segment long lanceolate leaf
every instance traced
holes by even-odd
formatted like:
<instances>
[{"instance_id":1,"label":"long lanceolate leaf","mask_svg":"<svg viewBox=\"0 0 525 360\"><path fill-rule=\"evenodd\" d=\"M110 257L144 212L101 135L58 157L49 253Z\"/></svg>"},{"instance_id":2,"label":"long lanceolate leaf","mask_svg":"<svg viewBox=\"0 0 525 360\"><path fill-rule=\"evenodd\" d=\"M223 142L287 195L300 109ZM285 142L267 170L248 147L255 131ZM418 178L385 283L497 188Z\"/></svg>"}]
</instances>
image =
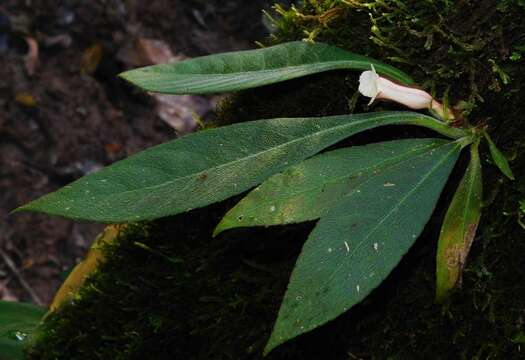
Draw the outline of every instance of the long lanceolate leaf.
<instances>
[{"instance_id":1,"label":"long lanceolate leaf","mask_svg":"<svg viewBox=\"0 0 525 360\"><path fill-rule=\"evenodd\" d=\"M411 84L413 80L409 76L393 67L367 57L351 53L333 46L320 43L291 42L262 49L216 54L170 64L157 65L124 72L121 77L140 87L150 91L172 94L202 94L237 91L283 81L325 71L339 69L346 69L369 70L372 63L377 72L403 83Z\"/></svg>"},{"instance_id":2,"label":"long lanceolate leaf","mask_svg":"<svg viewBox=\"0 0 525 360\"><path fill-rule=\"evenodd\" d=\"M410 124L428 127L455 138L464 135L464 131L450 128L436 119L416 113L404 112L382 112L356 115L345 115L320 118L291 118L253 121L199 132L146 150L95 173L82 178L56 192L47 195L18 209L42 212L72 218L114 223L150 219L176 214L219 201L249 189L272 175L309 157L326 147L356 133L382 125L395 124Z\"/></svg>"},{"instance_id":3,"label":"long lanceolate leaf","mask_svg":"<svg viewBox=\"0 0 525 360\"><path fill-rule=\"evenodd\" d=\"M15 302L0 301L0 360L14 360L23 359L23 351L32 338L32 333L35 329L46 312L45 309L28 304Z\"/></svg>"},{"instance_id":4,"label":"long lanceolate leaf","mask_svg":"<svg viewBox=\"0 0 525 360\"><path fill-rule=\"evenodd\" d=\"M327 213L342 197L350 192L360 183L367 180L370 176L375 176L403 162L410 162L417 154L427 153L443 145L445 140L435 139L407 139L378 143L335 150L314 157L269 178L258 187L253 190L225 215L215 230L215 235L230 228L253 226L264 226L293 223L317 219Z\"/></svg>"},{"instance_id":5,"label":"long lanceolate leaf","mask_svg":"<svg viewBox=\"0 0 525 360\"><path fill-rule=\"evenodd\" d=\"M436 300L440 302L445 300L450 291L459 283L464 265L477 229L481 214L482 200L482 184L481 165L477 144L471 147L471 157L469 165L456 191L445 217L440 234L438 245L436 264Z\"/></svg>"},{"instance_id":6,"label":"long lanceolate leaf","mask_svg":"<svg viewBox=\"0 0 525 360\"><path fill-rule=\"evenodd\" d=\"M487 132L484 132L484 136L487 141L492 159L497 167L499 168L502 173L510 179L513 180L515 179L513 173L507 160L504 154L499 150L490 137Z\"/></svg>"},{"instance_id":7,"label":"long lanceolate leaf","mask_svg":"<svg viewBox=\"0 0 525 360\"><path fill-rule=\"evenodd\" d=\"M433 211L441 191L458 157L462 145L460 141L444 143L430 151L416 155L409 161L402 162L356 185L328 214L321 218L305 244L293 272L272 334L265 352L294 337L317 327L338 316L366 297L392 270L420 234Z\"/></svg>"}]
</instances>

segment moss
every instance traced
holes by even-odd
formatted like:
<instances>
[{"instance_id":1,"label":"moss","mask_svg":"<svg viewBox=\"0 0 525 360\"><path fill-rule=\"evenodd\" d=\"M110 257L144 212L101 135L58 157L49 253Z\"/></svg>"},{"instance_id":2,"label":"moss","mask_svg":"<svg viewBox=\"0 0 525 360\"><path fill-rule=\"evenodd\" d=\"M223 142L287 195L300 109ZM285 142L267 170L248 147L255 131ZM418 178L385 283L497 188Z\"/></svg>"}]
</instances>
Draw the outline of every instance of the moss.
<instances>
[{"instance_id":1,"label":"moss","mask_svg":"<svg viewBox=\"0 0 525 360\"><path fill-rule=\"evenodd\" d=\"M362 303L334 321L275 350L267 359L420 359L506 359L523 358L520 346L524 345L525 277L522 260L525 247L522 230L518 225L518 199L525 199L525 188L521 179L525 179L523 130L524 94L525 29L523 23L525 4L522 0L497 1L493 0L461 1L440 0L410 1L311 0L294 9L277 8L279 15L274 17L278 30L271 43L304 38L331 43L347 49L392 62L412 75L423 86L454 104L461 103L473 124L486 124L499 146L511 155L517 182L505 181L484 156L485 195L487 206L464 274L463 285L445 307L434 305L434 258L439 225L461 170L460 164L423 235L386 281ZM88 282L76 299L47 320L30 359L154 359L171 358L206 359L258 359L271 330L293 263L312 224L232 231L212 240L210 234L222 215L238 198L185 214L134 227L117 244L106 249L108 260ZM222 104L219 110L219 124L281 116L317 116L366 110L365 100L355 98L357 75L349 72L332 72L237 94ZM418 134L422 130L387 128L353 137L353 143Z\"/></svg>"},{"instance_id":2,"label":"moss","mask_svg":"<svg viewBox=\"0 0 525 360\"><path fill-rule=\"evenodd\" d=\"M241 231L227 238L210 241L211 230L232 201L152 223L133 226L122 235L116 244L107 246L104 250L108 259L86 283L74 301L66 305L47 319L36 345L31 351L30 359L147 359L177 358L222 359L241 358L259 350L263 346L279 304L279 296L285 288L287 275L291 269L290 255L299 251L308 226L282 227L271 231L271 238L259 234L265 243L254 243L253 234Z\"/></svg>"},{"instance_id":3,"label":"moss","mask_svg":"<svg viewBox=\"0 0 525 360\"><path fill-rule=\"evenodd\" d=\"M489 89L496 91L519 75L519 59L510 55L521 53L519 49L525 40L523 26L519 20L522 9L519 1L466 1L456 2L448 0L406 1L386 1L332 0L328 1L306 1L304 8L284 10L279 6L275 7L282 16L276 23L282 31L276 35L274 41L279 42L300 38L310 38L316 41L328 42L344 48L390 61L410 73L424 86L443 91L450 85L455 85L451 90L451 99L477 99ZM335 9L339 9L328 24L314 20Z\"/></svg>"}]
</instances>

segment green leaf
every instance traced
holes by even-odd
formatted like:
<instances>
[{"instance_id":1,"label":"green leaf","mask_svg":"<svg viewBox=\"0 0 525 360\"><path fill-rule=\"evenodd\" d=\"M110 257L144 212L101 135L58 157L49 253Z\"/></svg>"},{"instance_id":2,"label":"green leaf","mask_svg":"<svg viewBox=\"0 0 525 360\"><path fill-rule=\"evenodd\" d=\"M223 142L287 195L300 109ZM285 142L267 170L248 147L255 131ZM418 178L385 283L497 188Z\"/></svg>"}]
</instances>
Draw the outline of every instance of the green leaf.
<instances>
[{"instance_id":1,"label":"green leaf","mask_svg":"<svg viewBox=\"0 0 525 360\"><path fill-rule=\"evenodd\" d=\"M46 309L23 303L0 301L0 360L14 360L23 359L23 350L28 344L36 327L46 312Z\"/></svg>"},{"instance_id":2,"label":"green leaf","mask_svg":"<svg viewBox=\"0 0 525 360\"><path fill-rule=\"evenodd\" d=\"M436 299L439 303L446 299L449 293L461 280L461 273L474 238L481 214L482 200L482 184L481 165L477 145L471 146L471 159L465 174L460 183L445 216L439 238L436 263L437 267L436 274Z\"/></svg>"},{"instance_id":3,"label":"green leaf","mask_svg":"<svg viewBox=\"0 0 525 360\"><path fill-rule=\"evenodd\" d=\"M261 49L217 54L169 64L155 65L125 72L119 76L146 90L171 94L200 94L228 92L257 87L330 70L343 69L370 70L372 63L377 72L400 82L408 84L414 83L410 77L398 69L367 57L351 53L336 47L325 44L296 41Z\"/></svg>"},{"instance_id":4,"label":"green leaf","mask_svg":"<svg viewBox=\"0 0 525 360\"><path fill-rule=\"evenodd\" d=\"M416 113L406 112L382 112L356 115L344 115L319 118L291 118L253 121L198 132L149 149L82 178L59 190L23 206L15 211L35 211L72 218L114 223L152 219L179 213L220 201L251 188L270 176L311 156L323 149L353 134L382 125L397 124L421 125L451 136L464 136L464 131L452 128L433 118Z\"/></svg>"},{"instance_id":5,"label":"green leaf","mask_svg":"<svg viewBox=\"0 0 525 360\"><path fill-rule=\"evenodd\" d=\"M406 139L379 143L335 150L316 156L273 176L253 190L225 215L215 230L214 235L230 228L254 226L265 226L300 222L317 219L325 214L345 195L352 191L358 184L372 176L385 171L401 162L408 161L419 154L428 152L443 145L446 140L434 139Z\"/></svg>"},{"instance_id":6,"label":"green leaf","mask_svg":"<svg viewBox=\"0 0 525 360\"><path fill-rule=\"evenodd\" d=\"M484 132L485 139L488 141L489 148L493 161L503 174L509 178L509 179L513 180L515 179L511 169L505 156L496 146L488 134L488 133Z\"/></svg>"},{"instance_id":7,"label":"green leaf","mask_svg":"<svg viewBox=\"0 0 525 360\"><path fill-rule=\"evenodd\" d=\"M295 266L273 331L265 350L266 353L282 343L332 320L362 300L385 279L418 237L432 213L444 185L457 159L462 146L461 141L446 142L431 150L416 155L408 161L401 162L377 174L370 174L341 199L337 205L321 218L306 242Z\"/></svg>"}]
</instances>

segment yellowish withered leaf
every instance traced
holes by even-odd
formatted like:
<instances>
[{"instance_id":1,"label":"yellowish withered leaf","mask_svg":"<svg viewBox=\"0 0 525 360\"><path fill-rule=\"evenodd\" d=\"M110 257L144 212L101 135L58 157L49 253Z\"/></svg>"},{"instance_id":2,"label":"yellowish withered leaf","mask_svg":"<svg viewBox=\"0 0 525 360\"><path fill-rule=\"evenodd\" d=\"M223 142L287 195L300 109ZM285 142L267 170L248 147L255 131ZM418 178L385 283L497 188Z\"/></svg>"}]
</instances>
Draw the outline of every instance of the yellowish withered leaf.
<instances>
[{"instance_id":1,"label":"yellowish withered leaf","mask_svg":"<svg viewBox=\"0 0 525 360\"><path fill-rule=\"evenodd\" d=\"M445 217L440 234L437 253L436 286L436 299L439 303L446 299L451 290L461 282L461 274L478 226L482 207L482 186L481 165L478 150L478 144L473 144L471 148L471 157L469 165L456 191Z\"/></svg>"},{"instance_id":2,"label":"yellowish withered leaf","mask_svg":"<svg viewBox=\"0 0 525 360\"><path fill-rule=\"evenodd\" d=\"M77 264L63 283L57 292L49 308L49 313L54 311L69 298L74 295L83 284L86 278L96 270L100 262L104 262L104 256L101 249L102 245L114 242L124 225L110 225L105 228L103 232L98 235L90 249L84 260Z\"/></svg>"}]
</instances>

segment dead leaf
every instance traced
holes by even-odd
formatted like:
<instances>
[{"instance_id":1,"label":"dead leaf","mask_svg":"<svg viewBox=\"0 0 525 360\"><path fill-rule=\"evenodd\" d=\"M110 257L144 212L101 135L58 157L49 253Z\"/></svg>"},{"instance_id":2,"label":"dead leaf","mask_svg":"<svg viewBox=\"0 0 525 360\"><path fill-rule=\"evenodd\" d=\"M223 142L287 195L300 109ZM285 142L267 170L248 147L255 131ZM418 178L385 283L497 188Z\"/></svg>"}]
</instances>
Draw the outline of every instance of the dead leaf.
<instances>
[{"instance_id":1,"label":"dead leaf","mask_svg":"<svg viewBox=\"0 0 525 360\"><path fill-rule=\"evenodd\" d=\"M101 247L114 243L118 238L120 232L124 229L126 225L109 225L98 235L85 258L79 263L73 269L57 291L46 315L46 317L69 299L76 294L87 278L98 268L99 264L105 261L105 257Z\"/></svg>"},{"instance_id":2,"label":"dead leaf","mask_svg":"<svg viewBox=\"0 0 525 360\"><path fill-rule=\"evenodd\" d=\"M185 59L184 56L174 54L167 43L161 40L144 38L140 38L135 41L130 42L123 46L117 53L117 58L129 66L134 67L144 66L165 63L169 63Z\"/></svg>"},{"instance_id":3,"label":"dead leaf","mask_svg":"<svg viewBox=\"0 0 525 360\"><path fill-rule=\"evenodd\" d=\"M122 150L123 146L122 144L113 142L114 143L109 143L104 146L107 153L111 156L113 156L117 154Z\"/></svg>"},{"instance_id":4,"label":"dead leaf","mask_svg":"<svg viewBox=\"0 0 525 360\"><path fill-rule=\"evenodd\" d=\"M39 47L37 42L34 38L26 37L25 39L28 45L28 52L24 58L25 66L27 73L31 76L35 74L36 68L38 64L39 54Z\"/></svg>"},{"instance_id":5,"label":"dead leaf","mask_svg":"<svg viewBox=\"0 0 525 360\"><path fill-rule=\"evenodd\" d=\"M181 60L185 57L175 56L167 43L161 40L140 38L136 42L136 48L146 65L149 65L165 63L169 63Z\"/></svg>"},{"instance_id":6,"label":"dead leaf","mask_svg":"<svg viewBox=\"0 0 525 360\"><path fill-rule=\"evenodd\" d=\"M103 55L103 48L101 44L95 44L90 47L84 51L81 62L81 73L86 74L94 74L99 65Z\"/></svg>"},{"instance_id":7,"label":"dead leaf","mask_svg":"<svg viewBox=\"0 0 525 360\"><path fill-rule=\"evenodd\" d=\"M156 110L159 117L178 132L181 135L188 133L195 129L196 123L194 116L201 117L213 109L212 101L208 98L197 96L184 95L180 96L176 95L152 94L152 95L157 101L157 105Z\"/></svg>"},{"instance_id":8,"label":"dead leaf","mask_svg":"<svg viewBox=\"0 0 525 360\"><path fill-rule=\"evenodd\" d=\"M70 47L73 41L70 35L68 34L57 34L59 35L45 37L44 41L44 45L47 47L59 46L63 48L66 48Z\"/></svg>"},{"instance_id":9,"label":"dead leaf","mask_svg":"<svg viewBox=\"0 0 525 360\"><path fill-rule=\"evenodd\" d=\"M215 105L215 98L200 96L187 95L179 96L150 93L156 99L156 112L161 119L181 135L191 132L196 128L195 116L202 117L213 109ZM133 44L129 44L120 49L117 57L130 66L136 67L143 66L170 63L186 59L186 57L181 55L175 55L167 43L159 39L138 38Z\"/></svg>"},{"instance_id":10,"label":"dead leaf","mask_svg":"<svg viewBox=\"0 0 525 360\"><path fill-rule=\"evenodd\" d=\"M33 96L29 93L23 92L22 93L18 93L15 98L15 102L25 107L32 108L36 107L37 106L37 102Z\"/></svg>"}]
</instances>

